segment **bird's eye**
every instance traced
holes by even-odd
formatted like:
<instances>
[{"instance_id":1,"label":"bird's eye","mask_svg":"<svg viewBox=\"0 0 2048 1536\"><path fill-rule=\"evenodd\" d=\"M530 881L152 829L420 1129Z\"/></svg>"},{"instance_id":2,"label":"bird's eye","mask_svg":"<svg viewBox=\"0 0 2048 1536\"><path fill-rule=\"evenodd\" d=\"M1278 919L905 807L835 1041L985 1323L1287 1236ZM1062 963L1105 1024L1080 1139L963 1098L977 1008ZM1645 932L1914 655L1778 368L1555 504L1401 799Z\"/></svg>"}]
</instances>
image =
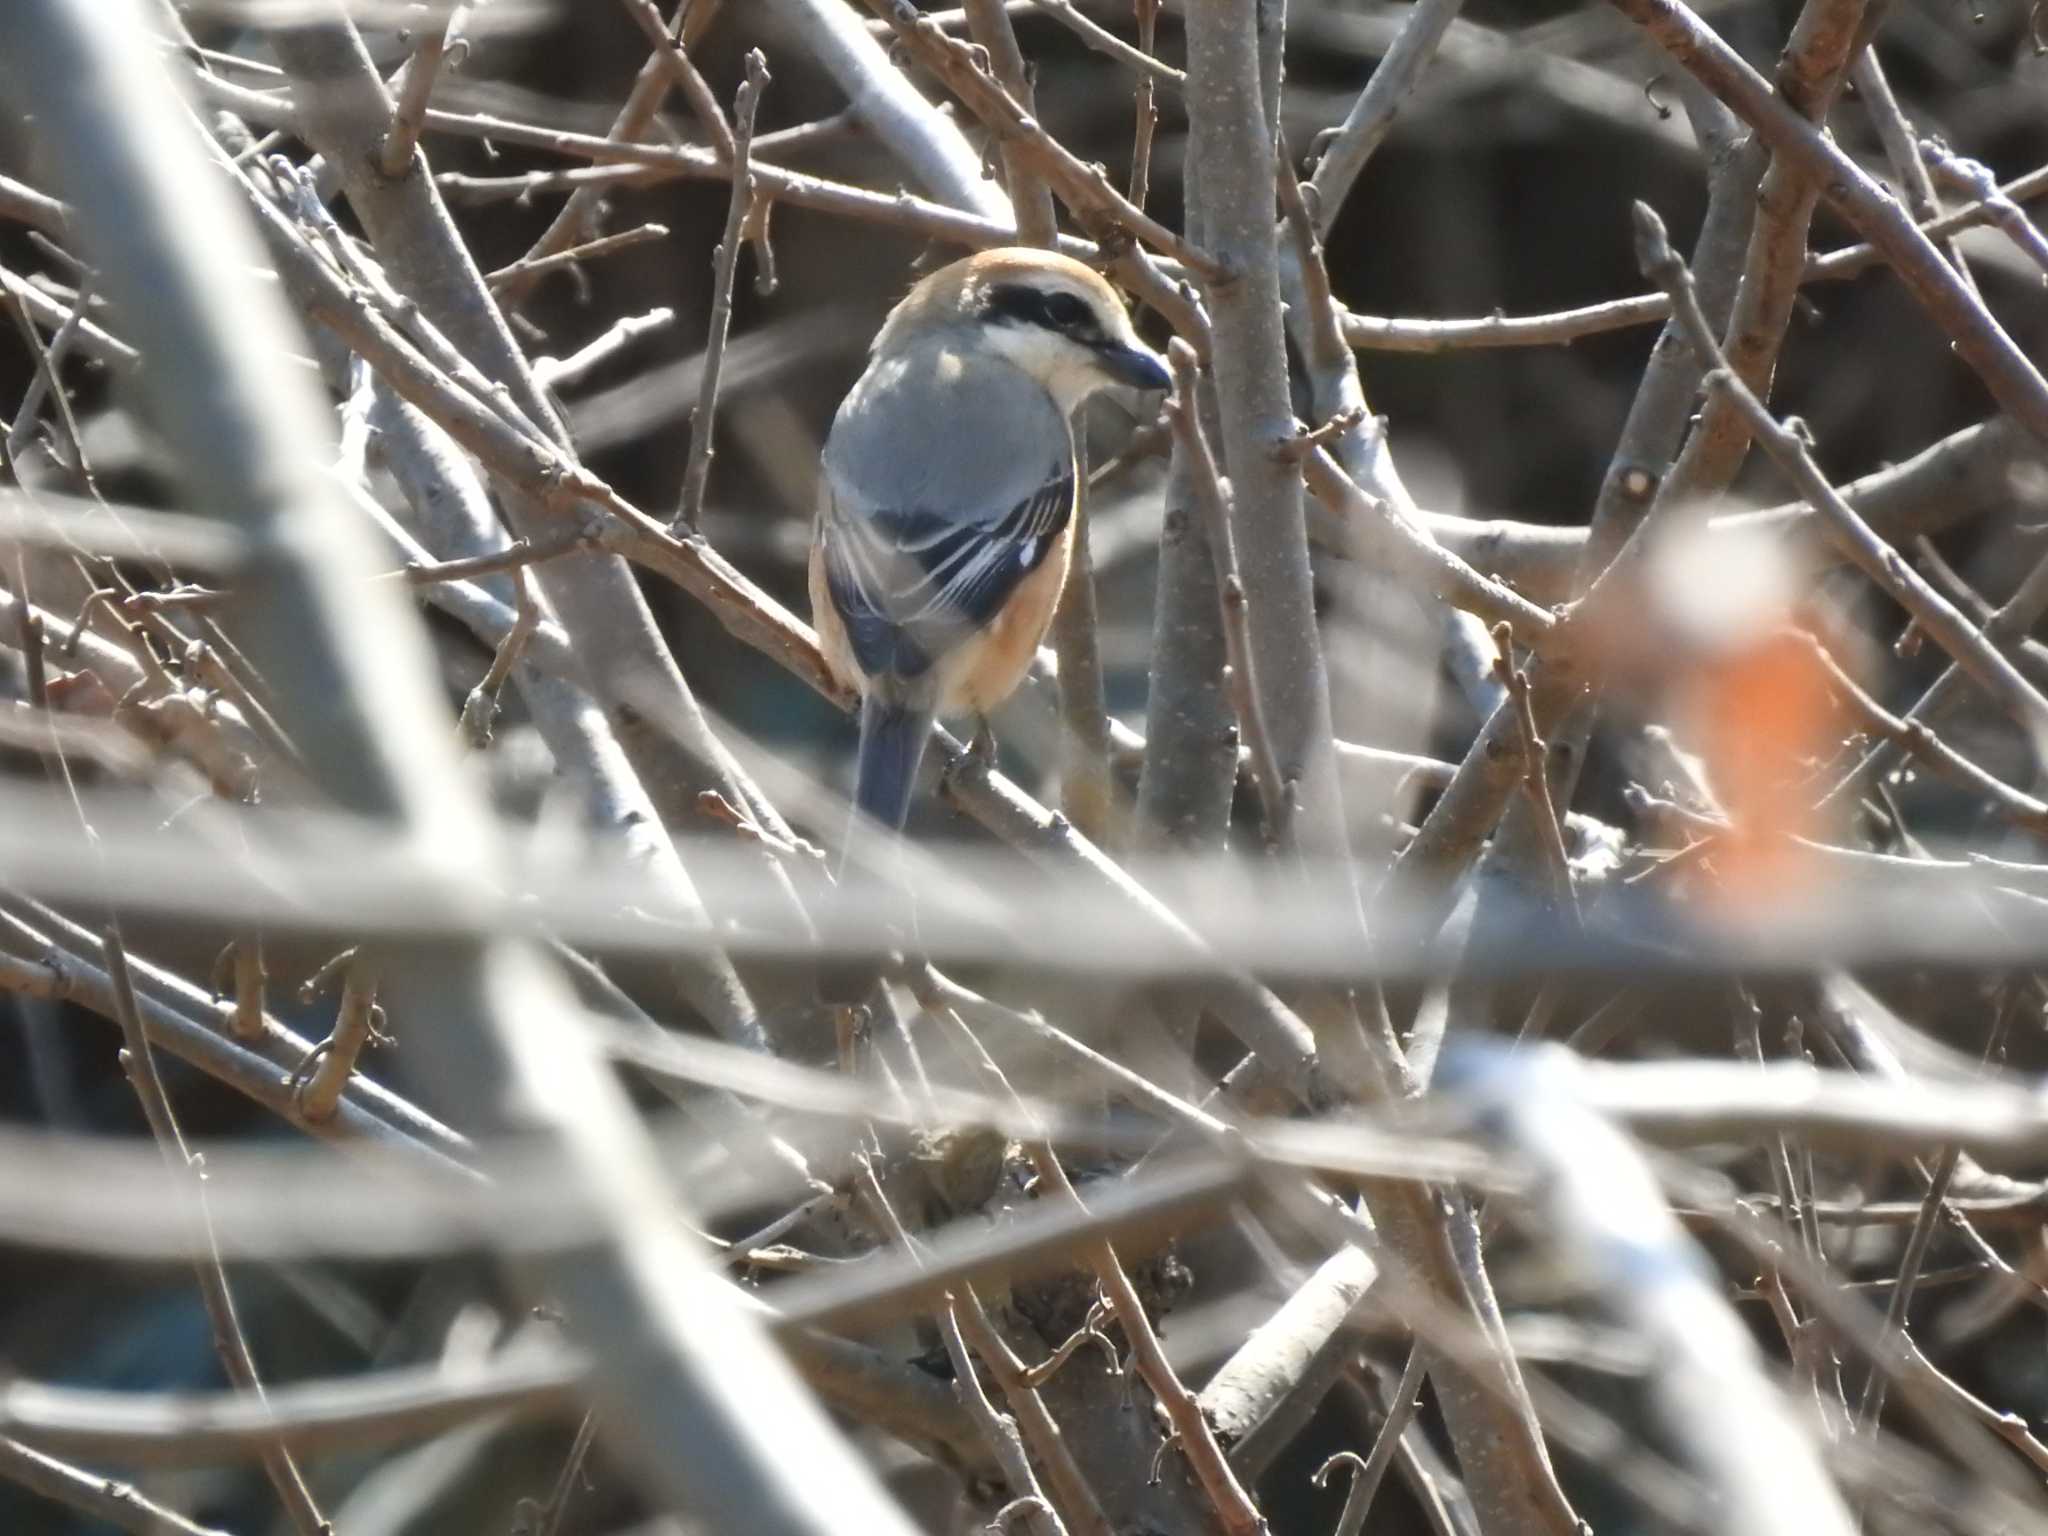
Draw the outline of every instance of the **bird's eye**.
<instances>
[{"instance_id":1,"label":"bird's eye","mask_svg":"<svg viewBox=\"0 0 2048 1536\"><path fill-rule=\"evenodd\" d=\"M1055 327L1064 329L1080 325L1090 318L1091 312L1086 302L1077 296L1067 292L1058 291L1045 294L1042 300L1042 311L1047 322Z\"/></svg>"}]
</instances>

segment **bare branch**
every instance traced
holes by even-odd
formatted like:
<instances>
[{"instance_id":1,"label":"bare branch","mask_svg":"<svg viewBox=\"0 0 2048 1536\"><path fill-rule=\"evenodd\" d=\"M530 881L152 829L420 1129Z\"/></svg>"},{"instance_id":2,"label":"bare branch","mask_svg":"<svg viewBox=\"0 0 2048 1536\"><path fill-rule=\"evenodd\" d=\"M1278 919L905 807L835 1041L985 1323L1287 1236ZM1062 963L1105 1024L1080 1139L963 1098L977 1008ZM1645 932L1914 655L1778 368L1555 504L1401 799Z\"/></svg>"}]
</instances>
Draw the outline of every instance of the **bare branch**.
<instances>
[{"instance_id":1,"label":"bare branch","mask_svg":"<svg viewBox=\"0 0 2048 1536\"><path fill-rule=\"evenodd\" d=\"M1582 338L1666 320L1671 315L1668 296L1652 292L1546 314L1524 316L1492 315L1470 319L1417 319L1376 316L1345 311L1341 319L1347 343L1359 349L1434 354L1471 348L1567 345ZM1859 244L1805 256L1801 283L1845 280L1883 264L1884 258L1875 245ZM1916 216L1921 232L1932 240L1949 241L1964 229L2000 221L1995 200L1983 200L1943 213ZM2021 175L1999 188L2001 195L2018 203L2048 194L2048 167Z\"/></svg>"},{"instance_id":2,"label":"bare branch","mask_svg":"<svg viewBox=\"0 0 2048 1536\"><path fill-rule=\"evenodd\" d=\"M360 948L349 952L335 1024L329 1036L309 1054L306 1064L293 1077L302 1112L311 1121L330 1119L348 1085L362 1052L378 1040L377 1020L381 1012L376 1001L379 972L377 960L369 950Z\"/></svg>"},{"instance_id":3,"label":"bare branch","mask_svg":"<svg viewBox=\"0 0 2048 1536\"><path fill-rule=\"evenodd\" d=\"M1610 0L1614 7L1642 27L1656 44L1701 81L1757 131L1777 156L1821 189L1821 195L1866 240L1878 249L1997 399L2036 439L2048 444L2048 383L1908 216L1870 176L1843 155L1819 128L1779 97L1772 87L1678 0Z\"/></svg>"},{"instance_id":4,"label":"bare branch","mask_svg":"<svg viewBox=\"0 0 2048 1536\"><path fill-rule=\"evenodd\" d=\"M1147 215L1114 189L1098 169L1085 165L1038 124L977 61L969 48L930 23L908 0L865 0L868 6L893 24L899 36L1004 143L1017 142L1062 201L1101 239L1117 230L1144 242L1199 274L1214 274L1216 261Z\"/></svg>"},{"instance_id":5,"label":"bare branch","mask_svg":"<svg viewBox=\"0 0 2048 1536\"><path fill-rule=\"evenodd\" d=\"M1670 249L1661 221L1644 203L1635 204L1640 261L1647 275L1664 286L1697 351L1710 362L1709 387L1732 398L1765 448L1799 487L1851 560L1915 618L1928 633L2034 737L2036 755L2048 760L2048 702L1996 647L1862 520L1820 472L1800 434L1778 422L1728 365L1696 300L1690 273Z\"/></svg>"},{"instance_id":6,"label":"bare branch","mask_svg":"<svg viewBox=\"0 0 2048 1536\"><path fill-rule=\"evenodd\" d=\"M151 1052L118 928L109 927L102 942L124 1040L123 1066L168 1167L183 1170L189 1178L188 1210L206 1254L195 1260L195 1272L213 1332L214 1344L231 1385L261 1406L265 1394L239 1317L218 1246L213 1237L204 1166L193 1158L181 1133ZM290 1451L277 1440L260 1450L265 1469L294 1527L304 1536L326 1536L331 1528L318 1508Z\"/></svg>"},{"instance_id":7,"label":"bare branch","mask_svg":"<svg viewBox=\"0 0 2048 1536\"><path fill-rule=\"evenodd\" d=\"M456 32L458 16L466 7L448 10L437 26L430 22L406 64L400 97L388 132L379 151L378 164L384 175L395 179L408 173L412 167L425 117L452 33Z\"/></svg>"},{"instance_id":8,"label":"bare branch","mask_svg":"<svg viewBox=\"0 0 2048 1536\"><path fill-rule=\"evenodd\" d=\"M1177 338L1170 349L1176 391L1166 407L1187 466L1196 506L1200 509L1214 566L1231 701L1238 718L1239 735L1249 749L1255 781L1263 803L1270 837L1280 846L1290 845L1293 787L1282 771L1271 733L1265 722L1263 698L1251 661L1245 597L1230 524L1229 497L1200 421L1196 402L1198 375L1193 349Z\"/></svg>"},{"instance_id":9,"label":"bare branch","mask_svg":"<svg viewBox=\"0 0 2048 1536\"><path fill-rule=\"evenodd\" d=\"M69 235L69 212L60 201L10 177L0 176L0 216L28 224L40 229L54 239L63 239Z\"/></svg>"},{"instance_id":10,"label":"bare branch","mask_svg":"<svg viewBox=\"0 0 2048 1536\"><path fill-rule=\"evenodd\" d=\"M682 36L664 23L653 0L621 0L631 17L653 48L652 58L668 73L704 129L717 153L743 171L743 157L736 152L737 136L733 127L728 124L717 100L692 61ZM679 21L687 12L687 5L677 12Z\"/></svg>"},{"instance_id":11,"label":"bare branch","mask_svg":"<svg viewBox=\"0 0 2048 1536\"><path fill-rule=\"evenodd\" d=\"M1037 112L1030 71L1020 50L1007 11L1001 0L970 0L967 6L969 31L976 45L985 51L994 77L1028 114ZM1006 141L1001 146L1006 186L1017 224L1019 243L1052 248L1057 244L1058 224L1051 196L1028 156L1017 143Z\"/></svg>"},{"instance_id":12,"label":"bare branch","mask_svg":"<svg viewBox=\"0 0 2048 1536\"><path fill-rule=\"evenodd\" d=\"M1015 1504L1027 1507L1028 1527L1040 1536L1066 1536L1066 1526L1045 1496L1028 1456L1016 1421L1001 1414L987 1395L964 1337L960 1320L961 1304L949 1294L936 1312L941 1334L954 1377L954 1391L977 1424L1002 1467ZM877 1213L883 1230L912 1263L921 1262L909 1233L904 1229L871 1167L862 1167L859 1184L870 1207Z\"/></svg>"},{"instance_id":13,"label":"bare branch","mask_svg":"<svg viewBox=\"0 0 2048 1536\"><path fill-rule=\"evenodd\" d=\"M746 58L746 78L735 101L733 134L726 150L733 163L733 188L723 235L713 257L714 279L707 343L698 399L691 418L691 442L676 524L694 533L700 520L713 453L713 438L721 369L732 315L732 292L744 228L756 195L756 183L750 169L750 154L760 97L770 80L763 53L753 49Z\"/></svg>"},{"instance_id":14,"label":"bare branch","mask_svg":"<svg viewBox=\"0 0 2048 1536\"><path fill-rule=\"evenodd\" d=\"M958 128L931 106L890 62L885 51L842 0L768 0L772 8L783 15L843 91L858 119L907 167L934 200L1006 229L999 245L1015 242L1015 218L1000 190L981 175L979 158L967 145Z\"/></svg>"},{"instance_id":15,"label":"bare branch","mask_svg":"<svg viewBox=\"0 0 2048 1536\"><path fill-rule=\"evenodd\" d=\"M1132 152L1129 199L1136 207L1143 208L1146 202L1149 183L1151 154L1158 120L1153 79L1150 73L1141 73L1136 90L1134 140ZM1134 0L1138 35L1137 49L1148 59L1153 57L1160 0Z\"/></svg>"},{"instance_id":16,"label":"bare branch","mask_svg":"<svg viewBox=\"0 0 2048 1536\"><path fill-rule=\"evenodd\" d=\"M1953 747L1922 720L1893 715L1843 671L1840 665L1816 636L1802 633L1799 638L1807 644L1827 675L1832 688L1849 704L1859 720L1874 734L1932 769L1987 795L2015 824L2048 831L2048 803L2004 783Z\"/></svg>"},{"instance_id":17,"label":"bare branch","mask_svg":"<svg viewBox=\"0 0 2048 1536\"><path fill-rule=\"evenodd\" d=\"M1420 1345L1411 1347L1395 1387L1388 1410L1366 1458L1359 1462L1354 1453L1341 1452L1325 1463L1314 1476L1319 1487L1336 1466L1345 1460L1356 1462L1335 1536L1359 1536L1378 1488L1418 1408L1426 1358Z\"/></svg>"},{"instance_id":18,"label":"bare branch","mask_svg":"<svg viewBox=\"0 0 2048 1536\"><path fill-rule=\"evenodd\" d=\"M667 50L668 34L664 28L663 44L643 64L605 138L617 141L637 141L653 123L673 77L662 54ZM597 229L603 194L602 186L581 186L576 188L523 260L531 262L585 242ZM508 279L501 292L505 302L516 305L529 293L536 277L524 275ZM679 0L685 23L682 42L686 49L691 42L690 16L709 17L718 6Z\"/></svg>"},{"instance_id":19,"label":"bare branch","mask_svg":"<svg viewBox=\"0 0 2048 1536\"><path fill-rule=\"evenodd\" d=\"M1546 1174L1541 1189L1542 1232L1586 1259L1603 1305L1626 1319L1638 1336L1655 1341L1651 1394L1677 1446L1732 1520L1746 1530L1849 1533L1856 1528L1822 1464L1818 1446L1766 1377L1749 1334L1701 1271L1693 1246L1664 1206L1649 1171L1624 1137L1573 1100L1569 1058L1525 1056L1520 1069L1493 1062L1475 1085L1486 1124L1516 1156L1533 1161Z\"/></svg>"},{"instance_id":20,"label":"bare branch","mask_svg":"<svg viewBox=\"0 0 2048 1536\"><path fill-rule=\"evenodd\" d=\"M596 338L566 358L536 357L534 364L536 377L543 387L552 390L564 389L579 383L591 372L643 337L666 328L675 321L674 310L661 306L640 315L624 316Z\"/></svg>"},{"instance_id":21,"label":"bare branch","mask_svg":"<svg viewBox=\"0 0 2048 1536\"><path fill-rule=\"evenodd\" d=\"M0 1476L60 1504L137 1536L227 1536L217 1529L200 1526L153 1500L128 1483L85 1471L15 1440L0 1438Z\"/></svg>"},{"instance_id":22,"label":"bare branch","mask_svg":"<svg viewBox=\"0 0 2048 1536\"><path fill-rule=\"evenodd\" d=\"M1259 1325L1201 1389L1200 1400L1205 1415L1215 1424L1240 1474L1257 1481L1315 1411L1358 1345L1357 1330L1372 1305L1377 1266L1361 1248L1345 1246L1325 1260L1268 1319Z\"/></svg>"},{"instance_id":23,"label":"bare branch","mask_svg":"<svg viewBox=\"0 0 2048 1536\"><path fill-rule=\"evenodd\" d=\"M255 245L130 23L125 29L104 8L43 0L7 9L0 33L13 90L43 117L57 167L106 279L158 356L204 370L206 388L180 389L169 369L151 371L152 401L203 499L276 555L272 578L251 592L249 633L324 790L430 846L492 863L493 836L465 792L407 620L395 599L344 590L369 562L348 513L311 465L321 428L312 392L272 360L285 352L289 326L273 296L233 290L227 274L255 259ZM482 1126L545 1126L569 1165L580 1168L590 1209L606 1211L611 1239L546 1263L545 1277L581 1324L624 1364L608 1421L652 1485L714 1517L771 1532L828 1532L847 1519L882 1534L912 1529L759 1332L709 1285L700 1264L662 1217L668 1195L612 1081L550 1022L566 1005L557 981L516 943L441 945L393 964L392 977L436 1023L416 1035L417 1059ZM808 1476L792 1482L775 1469L799 1443ZM773 1399L774 1451L751 1416ZM738 1410L728 1395L743 1378L750 1408ZM389 108L367 130L382 133Z\"/></svg>"},{"instance_id":24,"label":"bare branch","mask_svg":"<svg viewBox=\"0 0 2048 1536\"><path fill-rule=\"evenodd\" d=\"M530 256L486 274L486 282L495 290L507 289L516 279L538 277L548 272L579 266L585 261L650 242L666 239L670 233L667 227L657 223L649 223L540 256Z\"/></svg>"},{"instance_id":25,"label":"bare branch","mask_svg":"<svg viewBox=\"0 0 2048 1536\"><path fill-rule=\"evenodd\" d=\"M1877 132L1905 203L1923 226L1941 215L1940 204L1928 168L1922 160L1914 131L1896 97L1874 46L1865 46L1851 65L1850 77ZM1941 241L1948 259L1973 290L1977 287L1957 238L1950 237Z\"/></svg>"},{"instance_id":26,"label":"bare branch","mask_svg":"<svg viewBox=\"0 0 2048 1536\"><path fill-rule=\"evenodd\" d=\"M1375 68L1369 81L1354 103L1342 124L1311 148L1315 161L1312 182L1316 200L1315 221L1317 233L1325 237L1367 162L1389 132L1402 105L1435 56L1439 44L1462 8L1463 0L1419 0L1407 14L1394 41Z\"/></svg>"},{"instance_id":27,"label":"bare branch","mask_svg":"<svg viewBox=\"0 0 2048 1536\"><path fill-rule=\"evenodd\" d=\"M2009 193L2001 189L1990 169L1978 161L1956 155L1940 139L1922 139L1918 145L1919 156L1940 179L1976 199L1987 212L1990 221L2048 276L2048 242Z\"/></svg>"}]
</instances>

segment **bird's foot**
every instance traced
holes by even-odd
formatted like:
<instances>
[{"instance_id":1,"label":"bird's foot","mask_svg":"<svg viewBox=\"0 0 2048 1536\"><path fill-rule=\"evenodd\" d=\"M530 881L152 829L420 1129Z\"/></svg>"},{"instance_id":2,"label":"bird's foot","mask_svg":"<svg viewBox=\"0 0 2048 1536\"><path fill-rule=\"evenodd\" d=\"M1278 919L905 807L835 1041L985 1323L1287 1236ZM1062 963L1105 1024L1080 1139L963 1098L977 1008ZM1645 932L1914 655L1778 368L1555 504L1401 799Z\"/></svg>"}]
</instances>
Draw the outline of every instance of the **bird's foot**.
<instances>
[{"instance_id":1,"label":"bird's foot","mask_svg":"<svg viewBox=\"0 0 2048 1536\"><path fill-rule=\"evenodd\" d=\"M967 747L967 754L980 766L989 770L995 767L999 748L987 715L977 713L975 717L976 725Z\"/></svg>"}]
</instances>

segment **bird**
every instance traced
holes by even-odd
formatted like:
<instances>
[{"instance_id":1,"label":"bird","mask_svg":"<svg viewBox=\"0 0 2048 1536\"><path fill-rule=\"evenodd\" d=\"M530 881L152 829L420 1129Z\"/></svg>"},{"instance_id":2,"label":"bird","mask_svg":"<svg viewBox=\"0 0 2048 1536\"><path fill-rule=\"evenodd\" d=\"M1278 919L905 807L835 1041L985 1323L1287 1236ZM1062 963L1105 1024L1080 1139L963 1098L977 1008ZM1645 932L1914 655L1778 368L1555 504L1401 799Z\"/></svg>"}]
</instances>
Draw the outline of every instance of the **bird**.
<instances>
[{"instance_id":1,"label":"bird","mask_svg":"<svg viewBox=\"0 0 2048 1536\"><path fill-rule=\"evenodd\" d=\"M860 698L853 846L862 828L901 834L933 718L970 712L983 719L1020 684L1051 621L1068 571L1078 487L1073 415L1095 392L1112 387L1161 392L1173 382L1163 359L1139 339L1120 297L1104 278L1077 260L1037 248L983 250L926 275L889 313L873 341L865 370L839 407L821 453L821 482L807 577L814 622L828 672Z\"/></svg>"}]
</instances>

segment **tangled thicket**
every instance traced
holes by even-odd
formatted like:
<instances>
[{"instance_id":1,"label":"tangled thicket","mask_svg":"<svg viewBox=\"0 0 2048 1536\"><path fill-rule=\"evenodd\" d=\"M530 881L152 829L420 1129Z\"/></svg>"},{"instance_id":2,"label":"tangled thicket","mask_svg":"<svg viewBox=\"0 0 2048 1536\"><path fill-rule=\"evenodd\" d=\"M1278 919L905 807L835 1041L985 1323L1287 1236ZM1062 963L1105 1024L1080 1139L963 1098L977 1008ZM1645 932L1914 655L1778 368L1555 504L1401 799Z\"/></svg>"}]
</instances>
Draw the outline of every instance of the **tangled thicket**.
<instances>
[{"instance_id":1,"label":"tangled thicket","mask_svg":"<svg viewBox=\"0 0 2048 1536\"><path fill-rule=\"evenodd\" d=\"M2048 1531L2047 1105L2048 697L2048 438L2040 18L2019 0L1610 0L1545 6L1290 0L623 0L617 4L10 0L0 13L0 1136L0 1525L44 1532L910 1532L1154 1533L1710 1531ZM831 899L852 730L806 624L803 572L820 439L880 317L914 272L973 248L1053 243L1106 271L1177 372L1157 419L1090 408L1085 550L1031 684L997 719L994 761L939 732L904 858L915 929ZM875 978L862 1008L820 1005L818 971L857 959Z\"/></svg>"}]
</instances>

